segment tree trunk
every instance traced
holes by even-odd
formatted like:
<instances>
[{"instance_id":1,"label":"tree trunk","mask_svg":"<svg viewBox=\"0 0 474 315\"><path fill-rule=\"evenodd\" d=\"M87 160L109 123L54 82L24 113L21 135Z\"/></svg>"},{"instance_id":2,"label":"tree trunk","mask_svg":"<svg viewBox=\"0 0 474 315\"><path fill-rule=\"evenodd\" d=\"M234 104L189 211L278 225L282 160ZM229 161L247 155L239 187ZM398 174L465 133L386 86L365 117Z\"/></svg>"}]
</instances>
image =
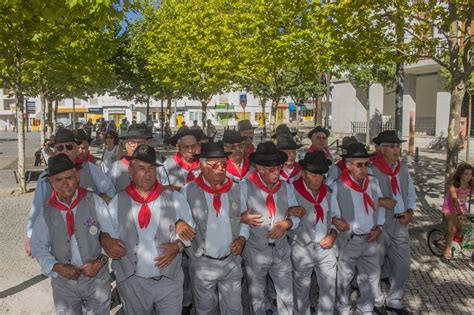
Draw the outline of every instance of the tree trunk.
<instances>
[{"instance_id":1,"label":"tree trunk","mask_svg":"<svg viewBox=\"0 0 474 315\"><path fill-rule=\"evenodd\" d=\"M149 122L150 116L149 118L150 105L151 97L149 96L147 97L146 108L146 126L148 131Z\"/></svg>"},{"instance_id":2,"label":"tree trunk","mask_svg":"<svg viewBox=\"0 0 474 315\"><path fill-rule=\"evenodd\" d=\"M166 118L167 118L167 122L171 123L172 109L172 99L173 98L169 97L167 99L167 111L166 109L167 113Z\"/></svg>"},{"instance_id":3,"label":"tree trunk","mask_svg":"<svg viewBox=\"0 0 474 315\"><path fill-rule=\"evenodd\" d=\"M399 138L402 138L403 114L403 104L404 82L404 67L403 63L396 63L396 71L395 104L395 130L397 131Z\"/></svg>"},{"instance_id":4,"label":"tree trunk","mask_svg":"<svg viewBox=\"0 0 474 315\"><path fill-rule=\"evenodd\" d=\"M45 125L46 117L46 99L45 94L43 88L40 93L40 99L41 103L40 110L40 137L41 145L42 147L44 143L47 136L46 135L46 127L45 129L46 123Z\"/></svg>"},{"instance_id":5,"label":"tree trunk","mask_svg":"<svg viewBox=\"0 0 474 315\"><path fill-rule=\"evenodd\" d=\"M276 98L272 99L271 110L270 123L270 127L271 133L274 133L276 128L277 110L278 105L280 98L278 97L274 97Z\"/></svg>"},{"instance_id":6,"label":"tree trunk","mask_svg":"<svg viewBox=\"0 0 474 315\"><path fill-rule=\"evenodd\" d=\"M58 100L55 100L54 105L53 115L52 119L53 125L53 134L56 134L57 130L57 119L58 107L59 103Z\"/></svg>"},{"instance_id":7,"label":"tree trunk","mask_svg":"<svg viewBox=\"0 0 474 315\"><path fill-rule=\"evenodd\" d=\"M53 134L54 136L53 129L53 102L51 99L47 98L47 114L48 112L47 123L48 128L47 135L48 139L50 139Z\"/></svg>"},{"instance_id":8,"label":"tree trunk","mask_svg":"<svg viewBox=\"0 0 474 315\"><path fill-rule=\"evenodd\" d=\"M469 154L470 156L470 143L471 133L472 113L472 95L469 93L467 93L468 99L468 110L467 127L466 140L467 138L466 149L466 163L470 163Z\"/></svg>"},{"instance_id":9,"label":"tree trunk","mask_svg":"<svg viewBox=\"0 0 474 315\"><path fill-rule=\"evenodd\" d=\"M266 107L266 103L267 99L265 98L260 98L262 113L263 132L263 136L266 137L266 115L265 111Z\"/></svg>"},{"instance_id":10,"label":"tree trunk","mask_svg":"<svg viewBox=\"0 0 474 315\"><path fill-rule=\"evenodd\" d=\"M24 96L22 92L16 91L16 97L17 103L16 110L18 126L18 162L17 173L20 193L26 193L25 165L25 124L24 117L25 113L24 106Z\"/></svg>"},{"instance_id":11,"label":"tree trunk","mask_svg":"<svg viewBox=\"0 0 474 315\"><path fill-rule=\"evenodd\" d=\"M369 83L366 87L366 147L369 147L371 142L370 135L370 121L371 117L370 112L370 104L369 93L370 87Z\"/></svg>"},{"instance_id":12,"label":"tree trunk","mask_svg":"<svg viewBox=\"0 0 474 315\"><path fill-rule=\"evenodd\" d=\"M295 109L296 113L295 118L296 116L296 128L297 132L299 130L300 122L299 102L300 102L299 100L295 100L295 107L296 107Z\"/></svg>"},{"instance_id":13,"label":"tree trunk","mask_svg":"<svg viewBox=\"0 0 474 315\"><path fill-rule=\"evenodd\" d=\"M316 120L315 122L316 126L322 126L323 124L323 113L322 94L320 94L315 96L315 100L316 104L315 108L316 112Z\"/></svg>"},{"instance_id":14,"label":"tree trunk","mask_svg":"<svg viewBox=\"0 0 474 315\"><path fill-rule=\"evenodd\" d=\"M201 101L202 111L202 128L204 132L206 129L207 120L206 118L207 106L209 101L207 100L203 101Z\"/></svg>"},{"instance_id":15,"label":"tree trunk","mask_svg":"<svg viewBox=\"0 0 474 315\"><path fill-rule=\"evenodd\" d=\"M449 186L450 180L455 171L458 162L459 144L460 120L462 101L466 90L466 86L462 80L458 80L458 83L454 82L453 86L451 90L450 107L449 124L448 128L447 151L446 161L445 178L445 192L447 193Z\"/></svg>"}]
</instances>

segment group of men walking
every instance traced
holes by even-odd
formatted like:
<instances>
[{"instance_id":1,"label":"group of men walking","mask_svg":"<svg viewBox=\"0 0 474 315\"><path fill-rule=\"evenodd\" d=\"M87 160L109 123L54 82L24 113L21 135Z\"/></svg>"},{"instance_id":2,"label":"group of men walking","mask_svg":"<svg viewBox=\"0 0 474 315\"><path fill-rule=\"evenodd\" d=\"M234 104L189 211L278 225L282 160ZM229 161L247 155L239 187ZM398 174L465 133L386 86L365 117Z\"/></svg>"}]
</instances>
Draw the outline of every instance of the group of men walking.
<instances>
[{"instance_id":1,"label":"group of men walking","mask_svg":"<svg viewBox=\"0 0 474 315\"><path fill-rule=\"evenodd\" d=\"M387 310L400 314L411 314L403 305L403 296L410 269L410 250L407 224L411 221L416 200L414 187L406 166L400 162L400 140L394 131L384 131L373 139L378 153L372 154L354 138L344 137L341 159L335 165L327 145L328 130L317 126L307 134L313 144L298 162L297 156L302 147L286 125L279 125L271 140L253 146L254 128L248 120L239 121L239 131L225 130L222 141L209 143L209 138L198 129L182 129L169 140L178 150L161 165L154 148L147 144L149 137L146 127L130 128L124 140L125 156L114 163L105 175L83 151L83 158L78 157L78 148L84 142L69 130L59 129L55 137L54 156L49 159L48 167L38 182L28 223L27 248L40 264L44 274L51 277L54 304L58 314L107 314L110 310L110 290L109 261L116 280L119 296L126 314L182 314L194 308L196 314L242 314L242 285L247 284L251 315L271 313L272 299L276 299L277 314L311 314L309 289L314 271L319 289L317 314L386 314ZM385 297L380 288L381 267L388 270L389 292ZM350 305L351 282L357 283L360 294L355 306Z\"/></svg>"}]
</instances>

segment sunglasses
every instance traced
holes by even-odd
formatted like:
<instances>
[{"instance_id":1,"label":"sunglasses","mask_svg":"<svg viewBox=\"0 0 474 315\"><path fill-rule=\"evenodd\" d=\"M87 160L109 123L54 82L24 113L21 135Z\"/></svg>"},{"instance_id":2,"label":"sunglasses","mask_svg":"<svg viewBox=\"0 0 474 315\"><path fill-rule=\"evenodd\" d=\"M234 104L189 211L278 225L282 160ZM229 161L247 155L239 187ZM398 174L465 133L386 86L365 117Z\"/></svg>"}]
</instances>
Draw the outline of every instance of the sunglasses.
<instances>
[{"instance_id":1,"label":"sunglasses","mask_svg":"<svg viewBox=\"0 0 474 315\"><path fill-rule=\"evenodd\" d=\"M61 152L65 149L69 151L72 151L73 150L75 146L72 144L68 144L64 145L60 144L55 147L55 149L57 152Z\"/></svg>"},{"instance_id":2,"label":"sunglasses","mask_svg":"<svg viewBox=\"0 0 474 315\"><path fill-rule=\"evenodd\" d=\"M398 144L384 144L381 146L386 147L393 149L396 148L400 148L400 144L396 143Z\"/></svg>"},{"instance_id":3,"label":"sunglasses","mask_svg":"<svg viewBox=\"0 0 474 315\"><path fill-rule=\"evenodd\" d=\"M216 163L205 163L213 169L218 169L220 165L224 170L227 166L227 163L224 161Z\"/></svg>"},{"instance_id":4,"label":"sunglasses","mask_svg":"<svg viewBox=\"0 0 474 315\"><path fill-rule=\"evenodd\" d=\"M353 165L357 168L368 167L370 166L370 162L359 162L355 163L351 162L349 163Z\"/></svg>"}]
</instances>

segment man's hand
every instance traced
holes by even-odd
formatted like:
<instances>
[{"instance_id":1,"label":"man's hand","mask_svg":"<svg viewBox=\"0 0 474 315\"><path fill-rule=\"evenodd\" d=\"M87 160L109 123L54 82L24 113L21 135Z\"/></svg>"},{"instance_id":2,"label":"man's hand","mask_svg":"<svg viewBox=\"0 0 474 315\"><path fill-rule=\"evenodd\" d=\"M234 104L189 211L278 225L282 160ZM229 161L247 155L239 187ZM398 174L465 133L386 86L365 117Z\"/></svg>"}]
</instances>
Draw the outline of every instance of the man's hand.
<instances>
[{"instance_id":1,"label":"man's hand","mask_svg":"<svg viewBox=\"0 0 474 315\"><path fill-rule=\"evenodd\" d=\"M409 209L408 210L400 214L402 216L399 220L399 222L403 225L407 225L411 222L413 215L413 210Z\"/></svg>"},{"instance_id":2,"label":"man's hand","mask_svg":"<svg viewBox=\"0 0 474 315\"><path fill-rule=\"evenodd\" d=\"M178 220L175 224L176 234L184 241L190 241L195 237L196 233L196 232L190 225L185 222L181 220Z\"/></svg>"},{"instance_id":3,"label":"man's hand","mask_svg":"<svg viewBox=\"0 0 474 315\"><path fill-rule=\"evenodd\" d=\"M285 220L279 221L273 225L272 229L267 233L267 237L274 239L281 239L284 235L287 230L291 228L292 224L292 222L289 218Z\"/></svg>"},{"instance_id":4,"label":"man's hand","mask_svg":"<svg viewBox=\"0 0 474 315\"><path fill-rule=\"evenodd\" d=\"M94 260L89 262L81 266L80 271L81 269L82 274L88 277L95 277L100 270L103 266L101 261L97 259Z\"/></svg>"},{"instance_id":5,"label":"man's hand","mask_svg":"<svg viewBox=\"0 0 474 315\"><path fill-rule=\"evenodd\" d=\"M161 243L158 248L160 248L164 249L164 252L159 256L154 259L155 265L155 267L160 268L165 268L171 264L171 263L175 258L179 252L179 248L177 244L175 243Z\"/></svg>"},{"instance_id":6,"label":"man's hand","mask_svg":"<svg viewBox=\"0 0 474 315\"><path fill-rule=\"evenodd\" d=\"M70 280L78 280L78 279L81 274L81 270L75 266L71 264L61 263L56 263L53 267L53 271L57 273L63 277Z\"/></svg>"},{"instance_id":7,"label":"man's hand","mask_svg":"<svg viewBox=\"0 0 474 315\"><path fill-rule=\"evenodd\" d=\"M387 197L381 197L383 198L379 198L378 201L379 207L382 207L388 209L393 209L396 207L397 203L397 202L395 199Z\"/></svg>"},{"instance_id":8,"label":"man's hand","mask_svg":"<svg viewBox=\"0 0 474 315\"><path fill-rule=\"evenodd\" d=\"M246 224L253 228L260 227L263 223L262 215L258 214L251 214L249 210L247 210L241 214L241 220L240 218L241 223L242 223Z\"/></svg>"},{"instance_id":9,"label":"man's hand","mask_svg":"<svg viewBox=\"0 0 474 315\"><path fill-rule=\"evenodd\" d=\"M288 216L293 216L297 217L301 219L306 213L306 212L305 208L298 206L294 206L296 207L292 207L288 208Z\"/></svg>"},{"instance_id":10,"label":"man's hand","mask_svg":"<svg viewBox=\"0 0 474 315\"><path fill-rule=\"evenodd\" d=\"M103 193L102 192L99 196L107 203L105 204L109 204L112 199L112 198L107 195Z\"/></svg>"},{"instance_id":11,"label":"man's hand","mask_svg":"<svg viewBox=\"0 0 474 315\"><path fill-rule=\"evenodd\" d=\"M106 233L102 232L100 236L100 242L105 251L107 255L113 259L118 259L126 255L127 251L126 246L121 240L112 238L108 233Z\"/></svg>"},{"instance_id":12,"label":"man's hand","mask_svg":"<svg viewBox=\"0 0 474 315\"><path fill-rule=\"evenodd\" d=\"M367 237L367 241L370 242L376 241L380 236L382 233L382 229L378 226L376 226L368 233Z\"/></svg>"},{"instance_id":13,"label":"man's hand","mask_svg":"<svg viewBox=\"0 0 474 315\"><path fill-rule=\"evenodd\" d=\"M333 229L331 229L331 232L322 239L320 243L321 248L326 249L328 249L332 247L335 241L337 236L337 232Z\"/></svg>"},{"instance_id":14,"label":"man's hand","mask_svg":"<svg viewBox=\"0 0 474 315\"><path fill-rule=\"evenodd\" d=\"M240 255L243 249L246 242L246 241L245 237L241 236L238 237L240 238L238 238L232 242L230 246L230 250L232 254L237 256Z\"/></svg>"},{"instance_id":15,"label":"man's hand","mask_svg":"<svg viewBox=\"0 0 474 315\"><path fill-rule=\"evenodd\" d=\"M25 240L24 249L25 251L27 256L30 257L31 257L30 240L29 236L28 238L27 236Z\"/></svg>"},{"instance_id":16,"label":"man's hand","mask_svg":"<svg viewBox=\"0 0 474 315\"><path fill-rule=\"evenodd\" d=\"M346 231L350 229L350 225L343 219L339 218L332 218L332 222L333 224L337 229L337 230L342 232Z\"/></svg>"}]
</instances>

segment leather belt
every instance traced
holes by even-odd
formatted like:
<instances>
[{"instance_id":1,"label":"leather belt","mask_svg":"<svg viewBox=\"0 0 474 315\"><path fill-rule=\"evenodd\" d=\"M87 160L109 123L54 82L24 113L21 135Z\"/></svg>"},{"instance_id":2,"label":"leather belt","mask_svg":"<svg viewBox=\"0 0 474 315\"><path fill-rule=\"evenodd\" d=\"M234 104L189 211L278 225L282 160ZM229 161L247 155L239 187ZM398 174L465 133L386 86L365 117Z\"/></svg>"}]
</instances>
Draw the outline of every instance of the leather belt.
<instances>
[{"instance_id":1,"label":"leather belt","mask_svg":"<svg viewBox=\"0 0 474 315\"><path fill-rule=\"evenodd\" d=\"M363 237L368 235L368 233L364 234L359 234L351 233L350 235L350 239L353 239L355 237Z\"/></svg>"},{"instance_id":2,"label":"leather belt","mask_svg":"<svg viewBox=\"0 0 474 315\"><path fill-rule=\"evenodd\" d=\"M205 255L203 253L202 257L205 257L212 260L216 260L220 261L224 260L230 256L230 254L227 255L219 258L216 258L211 256Z\"/></svg>"},{"instance_id":3,"label":"leather belt","mask_svg":"<svg viewBox=\"0 0 474 315\"><path fill-rule=\"evenodd\" d=\"M276 245L276 243L268 243L267 245L271 247L275 247Z\"/></svg>"},{"instance_id":4,"label":"leather belt","mask_svg":"<svg viewBox=\"0 0 474 315\"><path fill-rule=\"evenodd\" d=\"M151 279L156 281L160 281L163 277L164 276L160 276L156 277L152 277L148 279Z\"/></svg>"}]
</instances>

